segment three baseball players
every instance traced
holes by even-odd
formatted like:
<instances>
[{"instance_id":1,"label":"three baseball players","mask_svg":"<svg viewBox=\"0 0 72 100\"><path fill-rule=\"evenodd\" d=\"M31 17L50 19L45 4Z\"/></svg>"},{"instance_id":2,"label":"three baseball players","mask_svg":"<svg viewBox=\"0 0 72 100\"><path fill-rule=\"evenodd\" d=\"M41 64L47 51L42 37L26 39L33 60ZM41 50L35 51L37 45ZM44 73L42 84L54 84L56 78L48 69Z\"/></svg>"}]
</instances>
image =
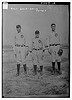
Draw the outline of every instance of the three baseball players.
<instances>
[{"instance_id":1,"label":"three baseball players","mask_svg":"<svg viewBox=\"0 0 72 100\"><path fill-rule=\"evenodd\" d=\"M15 39L15 45L14 47L15 55L17 63L17 75L19 75L20 71L20 65L23 64L24 69L24 73L27 74L26 59L27 52L26 43L24 35L21 31L21 25L17 25L16 27L17 31L17 33L14 39ZM57 62L58 67L58 71L60 75L61 73L60 67L61 63L61 58L58 54L58 52L60 48L60 38L59 34L55 31L56 27L56 24L52 23L54 24L51 24L51 27L52 31L49 35L47 43L47 47L49 52L51 53L52 61L53 75L55 72L55 62ZM40 33L37 29L35 32L35 36L32 40L31 50L32 50L33 65L34 70L33 74L34 73L33 75L36 75L37 73L37 66L39 66L40 70L40 75L44 74L43 73L43 54L44 46L41 38L39 37Z\"/></svg>"}]
</instances>

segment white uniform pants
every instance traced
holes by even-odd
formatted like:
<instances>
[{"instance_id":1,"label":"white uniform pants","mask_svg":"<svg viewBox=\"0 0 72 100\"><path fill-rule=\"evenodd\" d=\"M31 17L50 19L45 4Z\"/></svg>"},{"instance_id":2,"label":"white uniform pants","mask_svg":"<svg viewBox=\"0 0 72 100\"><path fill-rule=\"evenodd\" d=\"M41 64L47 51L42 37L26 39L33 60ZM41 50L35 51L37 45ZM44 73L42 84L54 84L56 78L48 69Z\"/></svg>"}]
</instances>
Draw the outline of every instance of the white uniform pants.
<instances>
[{"instance_id":1,"label":"white uniform pants","mask_svg":"<svg viewBox=\"0 0 72 100\"><path fill-rule=\"evenodd\" d=\"M58 62L62 61L61 60L61 58L58 54L59 48L60 50L60 45L56 45L58 46L50 46L51 53L52 61L53 62L57 61Z\"/></svg>"},{"instance_id":2,"label":"white uniform pants","mask_svg":"<svg viewBox=\"0 0 72 100\"><path fill-rule=\"evenodd\" d=\"M39 66L43 65L43 50L33 50L32 55L33 61L33 65L39 65Z\"/></svg>"},{"instance_id":3,"label":"white uniform pants","mask_svg":"<svg viewBox=\"0 0 72 100\"><path fill-rule=\"evenodd\" d=\"M15 49L16 55L16 59L17 65L18 63L21 64L21 63L24 64L26 63L26 47L16 47Z\"/></svg>"}]
</instances>

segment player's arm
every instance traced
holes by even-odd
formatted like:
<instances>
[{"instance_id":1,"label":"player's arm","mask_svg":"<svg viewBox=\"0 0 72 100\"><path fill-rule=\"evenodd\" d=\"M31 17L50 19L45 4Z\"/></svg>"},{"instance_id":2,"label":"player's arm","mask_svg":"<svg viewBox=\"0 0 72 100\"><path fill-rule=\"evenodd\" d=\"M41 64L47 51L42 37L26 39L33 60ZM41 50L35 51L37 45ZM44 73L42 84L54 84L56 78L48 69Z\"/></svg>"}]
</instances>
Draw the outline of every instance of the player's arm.
<instances>
[{"instance_id":1,"label":"player's arm","mask_svg":"<svg viewBox=\"0 0 72 100\"><path fill-rule=\"evenodd\" d=\"M15 56L16 56L16 37L15 35L14 40L13 48Z\"/></svg>"},{"instance_id":2,"label":"player's arm","mask_svg":"<svg viewBox=\"0 0 72 100\"><path fill-rule=\"evenodd\" d=\"M60 44L60 35L58 35L59 41Z\"/></svg>"},{"instance_id":3,"label":"player's arm","mask_svg":"<svg viewBox=\"0 0 72 100\"><path fill-rule=\"evenodd\" d=\"M26 45L26 41L24 36L24 39L23 44Z\"/></svg>"},{"instance_id":4,"label":"player's arm","mask_svg":"<svg viewBox=\"0 0 72 100\"><path fill-rule=\"evenodd\" d=\"M51 35L49 33L48 38L48 53L51 54L52 52L50 48L51 41L50 43L51 39Z\"/></svg>"},{"instance_id":5,"label":"player's arm","mask_svg":"<svg viewBox=\"0 0 72 100\"><path fill-rule=\"evenodd\" d=\"M28 50L31 54L34 46L33 45L33 44L33 40L30 47L28 47Z\"/></svg>"},{"instance_id":6,"label":"player's arm","mask_svg":"<svg viewBox=\"0 0 72 100\"><path fill-rule=\"evenodd\" d=\"M49 46L50 48L50 43L51 37L49 33L49 35Z\"/></svg>"},{"instance_id":7,"label":"player's arm","mask_svg":"<svg viewBox=\"0 0 72 100\"><path fill-rule=\"evenodd\" d=\"M49 50L49 35L48 38L45 39L44 48L45 50Z\"/></svg>"},{"instance_id":8,"label":"player's arm","mask_svg":"<svg viewBox=\"0 0 72 100\"><path fill-rule=\"evenodd\" d=\"M34 46L34 41L32 39L31 50L33 50Z\"/></svg>"},{"instance_id":9,"label":"player's arm","mask_svg":"<svg viewBox=\"0 0 72 100\"><path fill-rule=\"evenodd\" d=\"M58 36L59 40L60 47L61 49L61 40L60 33Z\"/></svg>"},{"instance_id":10,"label":"player's arm","mask_svg":"<svg viewBox=\"0 0 72 100\"><path fill-rule=\"evenodd\" d=\"M16 44L16 35L14 38L14 43L13 47L15 48Z\"/></svg>"},{"instance_id":11,"label":"player's arm","mask_svg":"<svg viewBox=\"0 0 72 100\"><path fill-rule=\"evenodd\" d=\"M41 40L41 46L43 50L44 53L45 50L45 45L42 39Z\"/></svg>"},{"instance_id":12,"label":"player's arm","mask_svg":"<svg viewBox=\"0 0 72 100\"><path fill-rule=\"evenodd\" d=\"M14 38L14 44L16 47L16 35Z\"/></svg>"},{"instance_id":13,"label":"player's arm","mask_svg":"<svg viewBox=\"0 0 72 100\"><path fill-rule=\"evenodd\" d=\"M48 49L49 49L49 36L46 40L46 43L45 48Z\"/></svg>"},{"instance_id":14,"label":"player's arm","mask_svg":"<svg viewBox=\"0 0 72 100\"><path fill-rule=\"evenodd\" d=\"M41 46L44 50L44 45L42 39L40 39L41 41Z\"/></svg>"}]
</instances>

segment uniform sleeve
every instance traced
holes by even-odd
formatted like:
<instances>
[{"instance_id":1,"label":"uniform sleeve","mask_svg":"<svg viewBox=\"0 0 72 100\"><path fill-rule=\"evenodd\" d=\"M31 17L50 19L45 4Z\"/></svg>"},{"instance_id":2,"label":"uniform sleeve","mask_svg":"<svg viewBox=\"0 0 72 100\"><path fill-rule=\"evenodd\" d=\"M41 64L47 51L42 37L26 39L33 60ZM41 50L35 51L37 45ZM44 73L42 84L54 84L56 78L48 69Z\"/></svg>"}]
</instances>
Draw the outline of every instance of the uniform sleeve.
<instances>
[{"instance_id":1,"label":"uniform sleeve","mask_svg":"<svg viewBox=\"0 0 72 100\"><path fill-rule=\"evenodd\" d=\"M45 50L45 41L44 40L42 41L43 45L43 53Z\"/></svg>"},{"instance_id":2,"label":"uniform sleeve","mask_svg":"<svg viewBox=\"0 0 72 100\"><path fill-rule=\"evenodd\" d=\"M62 48L61 39L61 35L59 33L59 40L60 48Z\"/></svg>"},{"instance_id":3,"label":"uniform sleeve","mask_svg":"<svg viewBox=\"0 0 72 100\"><path fill-rule=\"evenodd\" d=\"M16 46L16 35L14 38L14 46Z\"/></svg>"},{"instance_id":4,"label":"uniform sleeve","mask_svg":"<svg viewBox=\"0 0 72 100\"><path fill-rule=\"evenodd\" d=\"M16 42L16 35L14 38L14 42L13 46L14 54L16 53L16 46L15 48Z\"/></svg>"},{"instance_id":5,"label":"uniform sleeve","mask_svg":"<svg viewBox=\"0 0 72 100\"><path fill-rule=\"evenodd\" d=\"M31 49L35 48L34 47L34 40L32 40Z\"/></svg>"},{"instance_id":6,"label":"uniform sleeve","mask_svg":"<svg viewBox=\"0 0 72 100\"><path fill-rule=\"evenodd\" d=\"M16 45L16 35L14 38L14 45Z\"/></svg>"},{"instance_id":7,"label":"uniform sleeve","mask_svg":"<svg viewBox=\"0 0 72 100\"><path fill-rule=\"evenodd\" d=\"M59 44L61 44L61 42L60 37L61 39L60 35L60 33L58 36L59 40Z\"/></svg>"},{"instance_id":8,"label":"uniform sleeve","mask_svg":"<svg viewBox=\"0 0 72 100\"><path fill-rule=\"evenodd\" d=\"M42 39L40 39L41 41L41 45L43 48L44 50L44 44Z\"/></svg>"},{"instance_id":9,"label":"uniform sleeve","mask_svg":"<svg viewBox=\"0 0 72 100\"><path fill-rule=\"evenodd\" d=\"M26 44L26 41L24 36L24 43L22 44Z\"/></svg>"},{"instance_id":10,"label":"uniform sleeve","mask_svg":"<svg viewBox=\"0 0 72 100\"><path fill-rule=\"evenodd\" d=\"M48 37L49 37L49 47L50 45L50 40L51 38L50 33Z\"/></svg>"},{"instance_id":11,"label":"uniform sleeve","mask_svg":"<svg viewBox=\"0 0 72 100\"><path fill-rule=\"evenodd\" d=\"M46 44L49 48L49 36L46 40Z\"/></svg>"}]
</instances>

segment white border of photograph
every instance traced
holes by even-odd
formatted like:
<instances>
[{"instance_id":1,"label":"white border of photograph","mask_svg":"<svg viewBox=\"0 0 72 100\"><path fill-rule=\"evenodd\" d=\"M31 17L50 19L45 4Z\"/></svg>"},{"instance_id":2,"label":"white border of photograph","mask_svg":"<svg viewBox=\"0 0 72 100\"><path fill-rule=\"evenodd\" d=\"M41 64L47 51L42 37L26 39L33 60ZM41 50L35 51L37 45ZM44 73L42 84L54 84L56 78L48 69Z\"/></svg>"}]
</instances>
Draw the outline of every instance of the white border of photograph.
<instances>
[{"instance_id":1,"label":"white border of photograph","mask_svg":"<svg viewBox=\"0 0 72 100\"><path fill-rule=\"evenodd\" d=\"M8 100L12 99L10 100L46 100L44 99L49 100L61 100L59 99L63 100L67 99L67 100L71 99L72 100L72 67L71 69L72 63L72 51L71 53L72 47L72 43L71 45L72 41L72 37L71 30L72 26L70 29L70 98L2 98L2 2L71 2L72 3L71 0L0 0L0 23L1 21L0 26L0 33L1 31L0 37L1 41L0 39L0 51L1 49L0 56L0 62L1 60L0 65L0 100L3 99ZM72 4L70 6L71 10L70 8L70 17L72 13L72 7L71 9ZM70 18L70 25L72 21L71 20Z\"/></svg>"}]
</instances>

